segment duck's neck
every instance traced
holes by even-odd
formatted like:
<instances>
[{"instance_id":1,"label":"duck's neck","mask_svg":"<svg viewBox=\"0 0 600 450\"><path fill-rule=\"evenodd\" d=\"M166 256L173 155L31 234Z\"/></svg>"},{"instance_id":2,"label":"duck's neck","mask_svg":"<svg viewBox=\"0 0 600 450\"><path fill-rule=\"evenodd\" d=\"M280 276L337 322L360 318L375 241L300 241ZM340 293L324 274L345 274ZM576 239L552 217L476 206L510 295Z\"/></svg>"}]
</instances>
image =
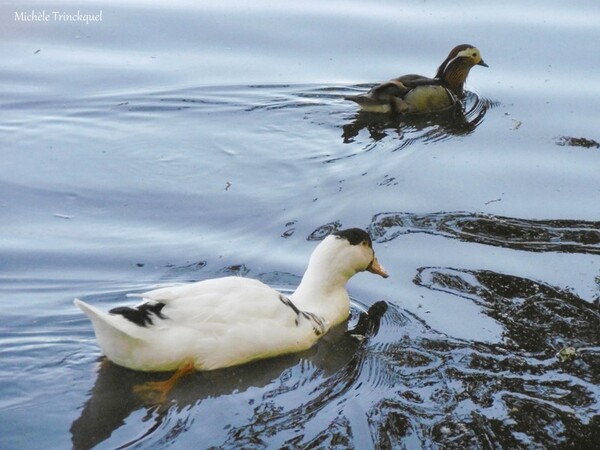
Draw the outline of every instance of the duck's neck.
<instances>
[{"instance_id":1,"label":"duck's neck","mask_svg":"<svg viewBox=\"0 0 600 450\"><path fill-rule=\"evenodd\" d=\"M436 77L442 80L443 85L449 89L460 98L464 97L464 85L470 70L472 67L472 63L466 58L458 58L448 63L447 67L441 67Z\"/></svg>"},{"instance_id":2,"label":"duck's neck","mask_svg":"<svg viewBox=\"0 0 600 450\"><path fill-rule=\"evenodd\" d=\"M337 273L324 265L311 263L304 275L300 284L291 297L295 305L301 310L311 312L321 317L326 323L326 328L339 324L348 318L350 310L349 303L349 297L345 287L348 280L354 273L349 274Z\"/></svg>"}]
</instances>

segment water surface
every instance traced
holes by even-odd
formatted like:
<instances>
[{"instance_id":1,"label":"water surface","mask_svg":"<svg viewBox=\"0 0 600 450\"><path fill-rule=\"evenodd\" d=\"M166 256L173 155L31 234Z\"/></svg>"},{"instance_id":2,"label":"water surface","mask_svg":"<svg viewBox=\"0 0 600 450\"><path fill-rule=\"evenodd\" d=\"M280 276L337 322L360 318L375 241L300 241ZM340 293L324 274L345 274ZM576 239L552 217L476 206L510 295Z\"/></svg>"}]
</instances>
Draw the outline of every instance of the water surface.
<instances>
[{"instance_id":1,"label":"water surface","mask_svg":"<svg viewBox=\"0 0 600 450\"><path fill-rule=\"evenodd\" d=\"M185 448L590 448L600 437L600 212L599 87L591 75L597 71L600 9L596 2L462 3L460 9L442 2L268 2L178 2L166 8L145 2L5 2L1 4L0 137L4 157L0 169L0 360L0 448L163 448L170 444ZM236 274L257 278L286 291L295 289L316 242L335 229L360 225L370 232L379 259L392 276L387 281L361 273L348 284L353 303L352 329L361 313L383 300L389 309L371 325L368 339L358 342L341 328L308 352L221 371L195 374L182 382L164 405L147 404L131 392L134 385L165 375L136 373L103 362L89 322L71 303L76 296L107 310L128 301L124 294L162 285ZM362 115L343 96L367 90L373 83L406 73L432 74L454 44L476 44L490 67L472 69L464 108L439 115L414 118ZM16 10L102 11L102 23L15 22Z\"/></svg>"}]
</instances>

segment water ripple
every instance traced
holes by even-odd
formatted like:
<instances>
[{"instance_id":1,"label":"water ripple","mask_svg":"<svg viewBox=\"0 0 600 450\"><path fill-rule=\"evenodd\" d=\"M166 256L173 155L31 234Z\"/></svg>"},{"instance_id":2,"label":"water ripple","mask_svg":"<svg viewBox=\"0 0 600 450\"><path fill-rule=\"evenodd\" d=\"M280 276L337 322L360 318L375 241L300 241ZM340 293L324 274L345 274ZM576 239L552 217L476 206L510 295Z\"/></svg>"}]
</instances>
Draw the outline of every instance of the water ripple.
<instances>
[{"instance_id":1,"label":"water ripple","mask_svg":"<svg viewBox=\"0 0 600 450\"><path fill-rule=\"evenodd\" d=\"M600 222L569 220L530 220L468 212L441 212L422 215L420 214L397 212L386 212L375 215L369 228L372 237L378 242L388 242L401 235L412 233L424 233L456 239L461 241L535 252L560 252L600 254Z\"/></svg>"},{"instance_id":2,"label":"water ripple","mask_svg":"<svg viewBox=\"0 0 600 450\"><path fill-rule=\"evenodd\" d=\"M29 114L33 110L43 110L47 112L38 124L54 128L59 123L64 126L75 124L81 128L83 124L96 130L115 131L115 115L128 121L145 121L153 118L171 116L185 110L186 118L196 115L230 113L290 112L287 121L302 114L304 119L318 126L342 131L342 143L359 143L363 151L367 151L375 145L384 145L396 151L418 143L435 143L455 137L471 134L483 121L488 110L499 104L469 91L465 101L448 110L433 114L400 116L383 114L349 113L349 109L354 107L343 98L358 87L344 85L276 84L272 85L248 85L196 86L173 89L124 92L80 98L72 98L62 102L59 110L51 101L21 102L7 105L12 109L20 111L20 116ZM14 122L15 127L23 126L23 122Z\"/></svg>"},{"instance_id":3,"label":"water ripple","mask_svg":"<svg viewBox=\"0 0 600 450\"><path fill-rule=\"evenodd\" d=\"M470 134L483 122L485 115L489 109L498 106L497 102L483 98L472 92L468 92L464 102L460 102L450 109L435 113L419 115L401 115L358 112L351 121L347 122L343 127L343 143L350 143L356 140L365 141L360 135L364 129L368 135L366 142L373 141L378 142L389 136L395 136L394 150L399 150L416 143L436 143L450 138L454 136L462 136Z\"/></svg>"},{"instance_id":4,"label":"water ripple","mask_svg":"<svg viewBox=\"0 0 600 450\"><path fill-rule=\"evenodd\" d=\"M332 233L338 230L341 226L341 222L335 221L323 225L314 230L307 238L308 241L319 241L330 235Z\"/></svg>"}]
</instances>

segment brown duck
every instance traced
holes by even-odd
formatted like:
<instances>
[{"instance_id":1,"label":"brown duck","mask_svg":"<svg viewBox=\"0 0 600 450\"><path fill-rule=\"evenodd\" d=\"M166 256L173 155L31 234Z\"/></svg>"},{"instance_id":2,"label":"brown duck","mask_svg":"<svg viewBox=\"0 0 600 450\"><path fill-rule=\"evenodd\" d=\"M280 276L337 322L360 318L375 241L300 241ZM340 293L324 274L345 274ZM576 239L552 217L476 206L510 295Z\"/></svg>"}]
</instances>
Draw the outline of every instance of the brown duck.
<instances>
[{"instance_id":1,"label":"brown duck","mask_svg":"<svg viewBox=\"0 0 600 450\"><path fill-rule=\"evenodd\" d=\"M460 99L464 98L464 84L471 68L476 65L488 67L481 57L480 52L476 47L468 44L463 44L455 47L439 67L434 78L414 74L404 75L373 87L368 93L345 98L359 104L362 110L367 112L426 113L445 109L452 106Z\"/></svg>"}]
</instances>

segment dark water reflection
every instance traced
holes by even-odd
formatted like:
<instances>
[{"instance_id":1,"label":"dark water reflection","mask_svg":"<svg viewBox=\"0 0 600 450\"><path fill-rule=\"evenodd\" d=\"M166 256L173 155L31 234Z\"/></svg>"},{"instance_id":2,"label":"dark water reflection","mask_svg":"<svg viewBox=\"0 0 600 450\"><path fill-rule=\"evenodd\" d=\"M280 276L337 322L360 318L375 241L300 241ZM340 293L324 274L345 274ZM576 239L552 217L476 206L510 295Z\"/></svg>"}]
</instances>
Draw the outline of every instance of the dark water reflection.
<instances>
[{"instance_id":1,"label":"dark water reflection","mask_svg":"<svg viewBox=\"0 0 600 450\"><path fill-rule=\"evenodd\" d=\"M449 381L454 379L460 387L451 393L455 401L450 415L432 426L432 440L446 448L528 448L540 446L547 448L591 448L600 437L600 418L597 407L600 400L600 308L570 291L526 278L484 270L472 270L438 267L423 267L418 269L413 283L421 287L470 300L480 306L485 314L502 324L504 330L503 345L447 342L439 339L420 343L419 347L441 351L448 363L444 368ZM475 243L536 252L571 252L597 254L600 241L600 224L596 222L557 220L528 220L462 212L421 215L406 213L384 213L374 216L370 229L372 236L379 242L388 242L406 233L428 233ZM572 348L576 353L573 359L561 360L556 353L565 348ZM397 419L402 424L411 423L406 415ZM459 413L461 402L465 407L462 417Z\"/></svg>"},{"instance_id":2,"label":"dark water reflection","mask_svg":"<svg viewBox=\"0 0 600 450\"><path fill-rule=\"evenodd\" d=\"M479 445L496 443L509 448L528 448L535 446L569 448L589 448L600 438L600 420L596 408L600 399L600 312L596 306L567 291L528 279L486 271L474 271L445 268L420 268L413 282L417 285L469 299L482 306L485 313L502 324L505 330L504 344L491 346L483 344L473 345L458 365L450 369L451 377L460 381L464 388L461 397L472 402L475 408L471 413L471 419L463 430L472 435L466 442L464 436L460 438L462 445L473 445L473 438ZM577 352L572 360L562 362L556 353L566 346L573 346Z\"/></svg>"},{"instance_id":3,"label":"dark water reflection","mask_svg":"<svg viewBox=\"0 0 600 450\"><path fill-rule=\"evenodd\" d=\"M462 212L443 212L428 214L396 213L389 212L375 215L370 226L371 235L379 242L387 242L403 234L416 233L425 233L457 239L462 241L535 252L559 252L600 254L600 222L569 220L529 220L478 213Z\"/></svg>"}]
</instances>

